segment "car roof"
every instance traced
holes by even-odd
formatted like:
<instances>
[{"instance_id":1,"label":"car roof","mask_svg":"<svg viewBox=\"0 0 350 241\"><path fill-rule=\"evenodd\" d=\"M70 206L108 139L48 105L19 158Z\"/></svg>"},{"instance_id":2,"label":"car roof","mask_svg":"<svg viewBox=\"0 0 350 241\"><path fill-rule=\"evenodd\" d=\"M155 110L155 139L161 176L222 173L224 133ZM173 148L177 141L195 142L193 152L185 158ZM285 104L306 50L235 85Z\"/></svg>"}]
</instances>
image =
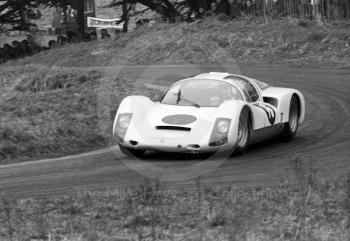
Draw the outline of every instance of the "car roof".
<instances>
[{"instance_id":1,"label":"car roof","mask_svg":"<svg viewBox=\"0 0 350 241\"><path fill-rule=\"evenodd\" d=\"M269 87L269 85L262 81L251 78L241 75L237 74L233 74L225 72L211 72L207 73L203 73L195 76L190 79L211 79L220 80L231 84L234 82L228 77L233 76L239 78L243 78L247 80L257 86L262 90L268 87Z\"/></svg>"},{"instance_id":2,"label":"car roof","mask_svg":"<svg viewBox=\"0 0 350 241\"><path fill-rule=\"evenodd\" d=\"M203 73L195 76L192 78L196 78L213 79L224 79L224 78L229 76L230 75L229 73L221 72L211 72L207 73Z\"/></svg>"}]
</instances>

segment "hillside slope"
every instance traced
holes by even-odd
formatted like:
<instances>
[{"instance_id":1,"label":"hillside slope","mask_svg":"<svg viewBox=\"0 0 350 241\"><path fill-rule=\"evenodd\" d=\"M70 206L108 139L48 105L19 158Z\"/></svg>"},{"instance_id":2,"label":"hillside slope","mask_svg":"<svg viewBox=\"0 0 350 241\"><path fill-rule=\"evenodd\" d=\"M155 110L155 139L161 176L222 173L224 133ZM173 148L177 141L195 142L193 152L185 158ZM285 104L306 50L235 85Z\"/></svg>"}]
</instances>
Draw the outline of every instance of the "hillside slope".
<instances>
[{"instance_id":1,"label":"hillside slope","mask_svg":"<svg viewBox=\"0 0 350 241\"><path fill-rule=\"evenodd\" d=\"M100 70L77 70L58 67L47 67L43 65L26 65L7 68L0 66L0 164L16 161L23 161L38 158L52 157L79 153L108 146L112 140L111 127L116 109L123 98L129 95L139 94L151 97L157 92L143 88L137 87L131 82L121 76L117 77L104 76Z\"/></svg>"},{"instance_id":2,"label":"hillside slope","mask_svg":"<svg viewBox=\"0 0 350 241\"><path fill-rule=\"evenodd\" d=\"M290 19L269 21L271 22L242 20L238 21L222 21L218 18L209 18L191 23L168 24L158 23L150 27L144 27L124 35L120 35L117 39L99 40L92 42L69 46L42 53L32 57L8 63L8 65L12 65L33 63L66 66L86 66L128 64L182 63L233 62L231 61L244 62L293 63L302 65L307 64L320 65L347 65L350 61L350 29L347 25L328 27Z\"/></svg>"}]
</instances>

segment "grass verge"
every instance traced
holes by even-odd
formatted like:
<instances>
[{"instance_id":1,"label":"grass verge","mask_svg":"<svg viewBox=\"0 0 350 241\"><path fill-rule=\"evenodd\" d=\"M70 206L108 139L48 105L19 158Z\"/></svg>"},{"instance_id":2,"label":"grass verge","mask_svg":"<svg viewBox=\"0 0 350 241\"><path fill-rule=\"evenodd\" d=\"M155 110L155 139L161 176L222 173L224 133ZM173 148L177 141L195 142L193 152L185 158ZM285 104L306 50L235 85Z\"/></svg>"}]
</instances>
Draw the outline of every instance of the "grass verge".
<instances>
[{"instance_id":1,"label":"grass verge","mask_svg":"<svg viewBox=\"0 0 350 241\"><path fill-rule=\"evenodd\" d=\"M1 114L0 119L0 162L7 163L14 160L18 161L29 160L35 158L53 157L82 152L107 146L112 142L111 129L113 118L121 100L128 95L139 94L153 97L156 93L136 85L121 76L115 78L103 76L101 72L94 70L76 70L57 67L47 67L43 65L29 65L22 67L13 67L0 72L0 110Z\"/></svg>"},{"instance_id":2,"label":"grass verge","mask_svg":"<svg viewBox=\"0 0 350 241\"><path fill-rule=\"evenodd\" d=\"M75 195L63 197L19 200L13 201L7 197L3 197L0 203L0 236L1 240L117 240L279 240L287 241L302 240L327 240L348 241L350 236L349 227L349 184L350 176L340 178L336 180L326 181L322 180L319 171L310 167L309 161L300 159L293 162L293 167L296 174L295 179L282 180L280 186L266 187L238 188L234 186L221 186L217 187L200 185L200 179L192 186L196 188L170 190L166 189L158 181L147 180L140 186L127 188L108 187L104 191L92 190L76 187Z\"/></svg>"}]
</instances>

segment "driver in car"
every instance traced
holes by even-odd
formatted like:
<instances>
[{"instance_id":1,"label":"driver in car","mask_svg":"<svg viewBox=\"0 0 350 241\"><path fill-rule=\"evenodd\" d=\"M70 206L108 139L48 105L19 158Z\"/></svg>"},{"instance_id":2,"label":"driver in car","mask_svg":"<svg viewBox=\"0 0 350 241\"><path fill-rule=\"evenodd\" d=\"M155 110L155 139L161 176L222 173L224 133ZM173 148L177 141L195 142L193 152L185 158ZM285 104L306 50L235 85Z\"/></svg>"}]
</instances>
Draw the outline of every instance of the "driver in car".
<instances>
[{"instance_id":1,"label":"driver in car","mask_svg":"<svg viewBox=\"0 0 350 241\"><path fill-rule=\"evenodd\" d=\"M227 85L222 85L218 86L218 91L217 89L218 96L211 97L210 102L211 102L211 106L217 106L222 104L223 102L234 99L238 99L239 94L238 94L236 89Z\"/></svg>"},{"instance_id":2,"label":"driver in car","mask_svg":"<svg viewBox=\"0 0 350 241\"><path fill-rule=\"evenodd\" d=\"M224 101L235 99L233 100L238 100L242 99L240 92L235 88L230 86L225 85L221 85L223 86L220 86L221 96L220 96L224 103Z\"/></svg>"}]
</instances>

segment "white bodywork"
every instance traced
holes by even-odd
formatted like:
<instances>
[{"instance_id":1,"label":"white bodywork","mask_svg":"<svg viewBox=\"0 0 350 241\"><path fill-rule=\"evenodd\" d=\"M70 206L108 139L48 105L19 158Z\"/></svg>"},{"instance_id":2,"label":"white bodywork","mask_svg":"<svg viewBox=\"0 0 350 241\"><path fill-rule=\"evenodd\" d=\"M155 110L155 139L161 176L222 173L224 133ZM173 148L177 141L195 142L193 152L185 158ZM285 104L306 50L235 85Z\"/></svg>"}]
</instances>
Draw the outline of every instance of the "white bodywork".
<instances>
[{"instance_id":1,"label":"white bodywork","mask_svg":"<svg viewBox=\"0 0 350 241\"><path fill-rule=\"evenodd\" d=\"M252 133L250 143L270 137L269 133L263 130L273 129L273 135L280 133L284 125L289 119L289 109L292 96L296 95L299 102L299 125L303 122L305 114L305 102L302 93L298 90L286 88L279 88L268 86L264 83L241 75L233 75L226 73L204 73L189 79L205 79L222 81L234 86L238 87L229 77L243 78L253 84L259 95L258 101L250 102L245 98L242 100L230 100L223 103L217 107L203 107L197 108L193 106L169 105L151 101L149 98L142 96L130 96L125 98L120 105L116 115L113 127L113 133L115 137L118 137L116 130L119 115L125 113L132 114L131 120L123 138L118 138L119 144L128 148L143 150L151 150L171 152L213 152L218 150L222 151L231 150L236 146L239 117L243 108L248 108L250 113ZM219 146L210 146L209 143L217 118L226 118L231 120L227 143ZM189 124L181 125L172 125L169 127L176 127L187 128L187 130L178 130L158 129L155 127L170 126L162 122L162 118L174 115L188 115L196 118L196 121ZM263 134L264 138L259 137L253 133L259 133L260 130ZM178 84L185 79L174 84ZM263 89L259 88L263 85Z\"/></svg>"}]
</instances>

